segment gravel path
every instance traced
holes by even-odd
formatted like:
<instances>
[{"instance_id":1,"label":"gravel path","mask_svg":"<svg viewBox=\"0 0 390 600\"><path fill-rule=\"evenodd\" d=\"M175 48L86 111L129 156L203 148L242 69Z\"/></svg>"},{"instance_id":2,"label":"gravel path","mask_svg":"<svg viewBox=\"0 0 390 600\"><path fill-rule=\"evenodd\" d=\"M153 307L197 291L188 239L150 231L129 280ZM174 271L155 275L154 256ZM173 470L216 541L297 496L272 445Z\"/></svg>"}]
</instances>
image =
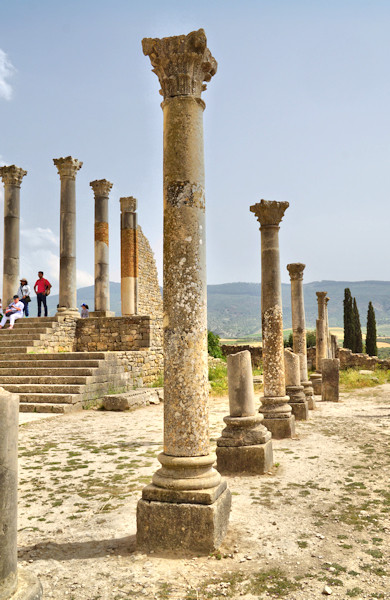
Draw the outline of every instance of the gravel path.
<instances>
[{"instance_id":1,"label":"gravel path","mask_svg":"<svg viewBox=\"0 0 390 600\"><path fill-rule=\"evenodd\" d=\"M113 600L137 598L195 600L210 598L284 598L295 600L322 598L325 585L333 598L390 599L389 535L390 529L390 384L342 396L342 402L337 404L318 404L309 421L297 424L297 439L273 441L275 466L269 474L256 477L230 477L228 483L233 495L233 505L228 534L219 552L207 557L148 556L135 551L136 505L143 487L157 468L156 456L162 449L162 406L152 406L129 413L91 411L28 421L20 426L19 563L33 570L40 578L44 588L44 598L80 600ZM213 445L223 426L222 419L227 411L227 398L211 399L211 434Z\"/></svg>"}]
</instances>

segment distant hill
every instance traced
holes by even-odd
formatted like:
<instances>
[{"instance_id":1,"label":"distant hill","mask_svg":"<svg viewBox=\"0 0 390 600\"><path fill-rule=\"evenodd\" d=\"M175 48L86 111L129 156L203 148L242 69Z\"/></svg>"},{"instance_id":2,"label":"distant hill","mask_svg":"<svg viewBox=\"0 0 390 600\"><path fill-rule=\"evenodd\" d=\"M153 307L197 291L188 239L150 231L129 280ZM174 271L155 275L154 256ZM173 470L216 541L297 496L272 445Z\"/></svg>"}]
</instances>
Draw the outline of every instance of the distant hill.
<instances>
[{"instance_id":1,"label":"distant hill","mask_svg":"<svg viewBox=\"0 0 390 600\"><path fill-rule=\"evenodd\" d=\"M261 331L260 305L261 285L254 283L237 282L217 285L208 285L208 327L222 337L243 337L257 334ZM342 282L336 281L319 281L304 284L304 295L307 329L314 329L317 312L317 306L316 291L327 291L330 298L328 306L330 325L335 326L343 326L343 306L344 288L349 287L352 294L357 300L362 326L365 327L368 304L372 300L376 313L376 317L379 330L390 335L390 282L380 281ZM282 295L284 322L285 329L291 328L291 310L290 285L282 283ZM85 301L93 311L94 305L94 286L80 288L77 292L77 302L79 307ZM111 308L117 315L121 315L120 283L110 282ZM48 297L49 311L51 315L55 314L58 301L58 294ZM36 303L34 298L31 305L32 316L36 316Z\"/></svg>"}]
</instances>

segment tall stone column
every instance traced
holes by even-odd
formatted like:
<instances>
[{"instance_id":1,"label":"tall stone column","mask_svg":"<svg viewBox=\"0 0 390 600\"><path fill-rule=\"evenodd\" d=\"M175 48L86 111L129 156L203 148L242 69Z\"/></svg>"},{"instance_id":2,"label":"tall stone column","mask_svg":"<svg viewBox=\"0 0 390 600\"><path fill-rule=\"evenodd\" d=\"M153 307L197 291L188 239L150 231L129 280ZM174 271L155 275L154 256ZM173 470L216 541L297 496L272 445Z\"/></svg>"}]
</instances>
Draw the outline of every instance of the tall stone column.
<instances>
[{"instance_id":1,"label":"tall stone column","mask_svg":"<svg viewBox=\"0 0 390 600\"><path fill-rule=\"evenodd\" d=\"M325 302L325 320L326 340L326 346L327 346L326 350L327 358L332 358L331 355L331 344L330 337L329 322L328 309L328 305L330 298L326 295Z\"/></svg>"},{"instance_id":2,"label":"tall stone column","mask_svg":"<svg viewBox=\"0 0 390 600\"><path fill-rule=\"evenodd\" d=\"M95 198L95 227L94 231L95 261L95 283L94 287L95 303L95 309L91 316L100 317L105 317L115 315L110 310L109 268L109 236L108 213L108 202L109 194L113 184L105 179L90 182Z\"/></svg>"},{"instance_id":3,"label":"tall stone column","mask_svg":"<svg viewBox=\"0 0 390 600\"><path fill-rule=\"evenodd\" d=\"M59 293L59 302L58 315L70 315L77 316L79 313L77 306L76 269L76 192L75 183L77 171L82 167L83 163L75 158L69 156L64 158L52 159L57 169L60 177L61 183L60 222L60 270Z\"/></svg>"},{"instance_id":4,"label":"tall stone column","mask_svg":"<svg viewBox=\"0 0 390 600\"><path fill-rule=\"evenodd\" d=\"M137 223L137 200L133 197L121 197L120 201L121 215L120 219L121 239L121 306L122 316L134 315L138 313L138 246Z\"/></svg>"},{"instance_id":5,"label":"tall stone column","mask_svg":"<svg viewBox=\"0 0 390 600\"><path fill-rule=\"evenodd\" d=\"M4 185L4 224L3 255L3 285L2 296L3 306L7 306L12 300L14 294L16 294L19 287L19 266L20 244L20 190L22 179L28 172L14 165L0 167L0 172Z\"/></svg>"},{"instance_id":6,"label":"tall stone column","mask_svg":"<svg viewBox=\"0 0 390 600\"><path fill-rule=\"evenodd\" d=\"M311 375L310 379L312 383L315 394L320 395L321 393L322 378L321 373L321 367L322 359L327 357L326 328L326 324L325 299L328 292L316 292L318 305L318 318L316 321L316 372Z\"/></svg>"},{"instance_id":7,"label":"tall stone column","mask_svg":"<svg viewBox=\"0 0 390 600\"><path fill-rule=\"evenodd\" d=\"M163 168L164 210L164 452L158 457L162 467L154 474L151 485L144 488L137 510L137 545L146 550L155 549L186 550L207 553L218 547L226 533L231 501L230 491L218 472L213 469L215 454L209 450L206 277L205 242L205 210L203 132L203 113L205 106L200 94L206 87L203 82L210 80L218 67L208 48L203 29L189 34L160 39L143 39L143 53L149 57L162 87L164 124L164 164Z\"/></svg>"},{"instance_id":8,"label":"tall stone column","mask_svg":"<svg viewBox=\"0 0 390 600\"><path fill-rule=\"evenodd\" d=\"M274 438L279 439L291 437L295 434L295 420L285 392L284 349L280 266L279 245L279 225L288 206L289 202L262 201L250 207L260 224L261 240L261 303L262 325L263 363L264 393L260 410L264 415L264 425L271 431Z\"/></svg>"},{"instance_id":9,"label":"tall stone column","mask_svg":"<svg viewBox=\"0 0 390 600\"><path fill-rule=\"evenodd\" d=\"M0 600L9 600L13 598L17 600L39 600L42 596L42 588L37 579L27 571L17 568L17 497L18 475L18 434L19 412L19 397L0 388L0 394L0 533Z\"/></svg>"},{"instance_id":10,"label":"tall stone column","mask_svg":"<svg viewBox=\"0 0 390 600\"><path fill-rule=\"evenodd\" d=\"M306 265L299 263L291 263L286 266L290 276L291 286L291 302L292 318L293 340L293 351L300 356L300 369L301 385L303 385L306 399L309 409L315 409L314 393L312 385L308 380L307 357L306 330L303 285L303 272Z\"/></svg>"}]
</instances>

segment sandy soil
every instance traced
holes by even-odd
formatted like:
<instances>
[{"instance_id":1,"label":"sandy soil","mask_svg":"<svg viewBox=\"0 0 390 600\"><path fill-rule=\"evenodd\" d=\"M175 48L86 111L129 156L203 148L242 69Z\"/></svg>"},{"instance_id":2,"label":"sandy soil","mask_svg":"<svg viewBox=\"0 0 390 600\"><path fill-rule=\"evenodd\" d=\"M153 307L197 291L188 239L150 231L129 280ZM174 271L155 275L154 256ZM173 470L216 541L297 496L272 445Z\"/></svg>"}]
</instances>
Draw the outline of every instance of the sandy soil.
<instances>
[{"instance_id":1,"label":"sandy soil","mask_svg":"<svg viewBox=\"0 0 390 600\"><path fill-rule=\"evenodd\" d=\"M290 600L310 600L322 597L326 585L334 598L390 599L390 518L390 388L389 384L341 396L340 404L318 404L317 410L310 412L310 421L297 424L297 439L274 441L275 466L270 474L254 477L230 477L228 483L233 495L233 504L228 534L219 552L209 557L185 557L146 555L135 551L136 505L143 487L157 468L156 456L161 450L162 428L162 406L151 406L132 413L108 413L93 411L30 421L20 426L19 563L34 571L42 581L45 598L79 600L112 600L140 598L193 600L207 598L286 598ZM222 428L222 418L227 412L227 398L211 399L211 432L213 445Z\"/></svg>"}]
</instances>

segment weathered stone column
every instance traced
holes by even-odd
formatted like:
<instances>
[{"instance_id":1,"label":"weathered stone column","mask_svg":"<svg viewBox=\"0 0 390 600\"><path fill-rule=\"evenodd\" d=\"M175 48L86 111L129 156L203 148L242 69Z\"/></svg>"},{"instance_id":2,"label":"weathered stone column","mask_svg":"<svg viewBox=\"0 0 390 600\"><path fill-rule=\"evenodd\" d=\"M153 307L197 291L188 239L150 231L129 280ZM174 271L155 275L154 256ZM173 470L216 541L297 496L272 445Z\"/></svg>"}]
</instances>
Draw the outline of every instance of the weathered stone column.
<instances>
[{"instance_id":1,"label":"weathered stone column","mask_svg":"<svg viewBox=\"0 0 390 600\"><path fill-rule=\"evenodd\" d=\"M292 409L292 412L296 420L308 420L308 406L305 395L303 385L301 385L300 376L300 355L296 354L289 349L285 349L284 352L286 389L286 393L289 397L289 403Z\"/></svg>"},{"instance_id":2,"label":"weathered stone column","mask_svg":"<svg viewBox=\"0 0 390 600\"><path fill-rule=\"evenodd\" d=\"M3 251L3 281L2 300L3 306L7 306L11 302L19 287L19 267L20 245L20 190L22 179L28 172L14 165L0 167L0 172L4 185L4 228Z\"/></svg>"},{"instance_id":3,"label":"weathered stone column","mask_svg":"<svg viewBox=\"0 0 390 600\"><path fill-rule=\"evenodd\" d=\"M330 298L327 296L325 299L324 307L325 311L325 321L326 343L326 357L328 358L332 358L331 355L331 344L330 337L329 322L328 309L328 305Z\"/></svg>"},{"instance_id":4,"label":"weathered stone column","mask_svg":"<svg viewBox=\"0 0 390 600\"><path fill-rule=\"evenodd\" d=\"M227 530L231 499L230 491L218 472L213 469L215 454L210 453L209 442L208 409L207 309L206 300L205 219L204 166L203 147L203 113L205 105L200 96L205 87L203 81L210 81L218 66L208 49L203 29L189 34L160 39L143 39L143 53L149 57L162 87L164 123L164 335L164 452L158 456L162 467L153 477L152 484L144 489L137 508L137 544L145 550L153 549L188 550L207 553L219 546Z\"/></svg>"},{"instance_id":5,"label":"weathered stone column","mask_svg":"<svg viewBox=\"0 0 390 600\"><path fill-rule=\"evenodd\" d=\"M120 197L121 219L120 223L121 233L121 306L122 316L134 315L138 313L138 246L137 223L137 200L133 197Z\"/></svg>"},{"instance_id":6,"label":"weathered stone column","mask_svg":"<svg viewBox=\"0 0 390 600\"><path fill-rule=\"evenodd\" d=\"M322 401L339 402L339 378L340 360L336 358L327 358L322 360Z\"/></svg>"},{"instance_id":7,"label":"weathered stone column","mask_svg":"<svg viewBox=\"0 0 390 600\"><path fill-rule=\"evenodd\" d=\"M333 334L330 335L331 343L331 358L336 358L337 354L338 347L338 343L337 336Z\"/></svg>"},{"instance_id":8,"label":"weathered stone column","mask_svg":"<svg viewBox=\"0 0 390 600\"><path fill-rule=\"evenodd\" d=\"M301 385L303 385L306 399L309 409L315 409L315 404L314 393L312 385L308 379L307 358L306 330L303 285L303 272L306 265L302 263L292 263L287 265L287 270L289 271L291 286L291 302L292 318L293 340L293 351L300 356L300 371Z\"/></svg>"},{"instance_id":9,"label":"weathered stone column","mask_svg":"<svg viewBox=\"0 0 390 600\"><path fill-rule=\"evenodd\" d=\"M288 202L262 201L250 207L260 224L261 240L261 303L262 325L263 362L264 394L260 410L264 415L264 425L271 431L274 438L279 439L291 437L295 434L295 422L290 405L288 403L289 398L285 394L284 349L280 265L278 232L280 223L289 204Z\"/></svg>"},{"instance_id":10,"label":"weathered stone column","mask_svg":"<svg viewBox=\"0 0 390 600\"><path fill-rule=\"evenodd\" d=\"M233 474L263 474L271 469L273 465L273 456L271 434L262 424L264 418L261 413L255 414L255 406L252 369L251 362L251 356L249 351L243 351L227 356L227 362L230 415L224 418L226 426L217 442L217 468L220 473Z\"/></svg>"},{"instance_id":11,"label":"weathered stone column","mask_svg":"<svg viewBox=\"0 0 390 600\"><path fill-rule=\"evenodd\" d=\"M95 310L89 316L102 317L114 316L114 312L110 312L109 266L109 236L108 213L108 202L109 194L113 184L105 179L90 182L95 198L95 223L94 238L95 254L95 283L94 287L95 305Z\"/></svg>"},{"instance_id":12,"label":"weathered stone column","mask_svg":"<svg viewBox=\"0 0 390 600\"><path fill-rule=\"evenodd\" d=\"M313 386L314 392L317 395L321 395L322 376L321 375L321 363L322 359L327 357L326 331L325 310L325 298L328 292L316 292L318 305L318 318L316 321L316 372L310 376L310 380Z\"/></svg>"},{"instance_id":13,"label":"weathered stone column","mask_svg":"<svg viewBox=\"0 0 390 600\"><path fill-rule=\"evenodd\" d=\"M76 263L76 194L75 183L77 171L83 166L82 162L70 156L64 158L52 159L57 169L60 177L61 183L60 224L60 270L59 293L59 306L57 314L61 315L65 315L69 314L75 316L79 313L77 306Z\"/></svg>"},{"instance_id":14,"label":"weathered stone column","mask_svg":"<svg viewBox=\"0 0 390 600\"><path fill-rule=\"evenodd\" d=\"M0 600L39 600L42 596L42 587L36 578L28 572L17 568L17 497L18 475L18 433L19 411L19 397L0 388L0 395Z\"/></svg>"}]
</instances>

